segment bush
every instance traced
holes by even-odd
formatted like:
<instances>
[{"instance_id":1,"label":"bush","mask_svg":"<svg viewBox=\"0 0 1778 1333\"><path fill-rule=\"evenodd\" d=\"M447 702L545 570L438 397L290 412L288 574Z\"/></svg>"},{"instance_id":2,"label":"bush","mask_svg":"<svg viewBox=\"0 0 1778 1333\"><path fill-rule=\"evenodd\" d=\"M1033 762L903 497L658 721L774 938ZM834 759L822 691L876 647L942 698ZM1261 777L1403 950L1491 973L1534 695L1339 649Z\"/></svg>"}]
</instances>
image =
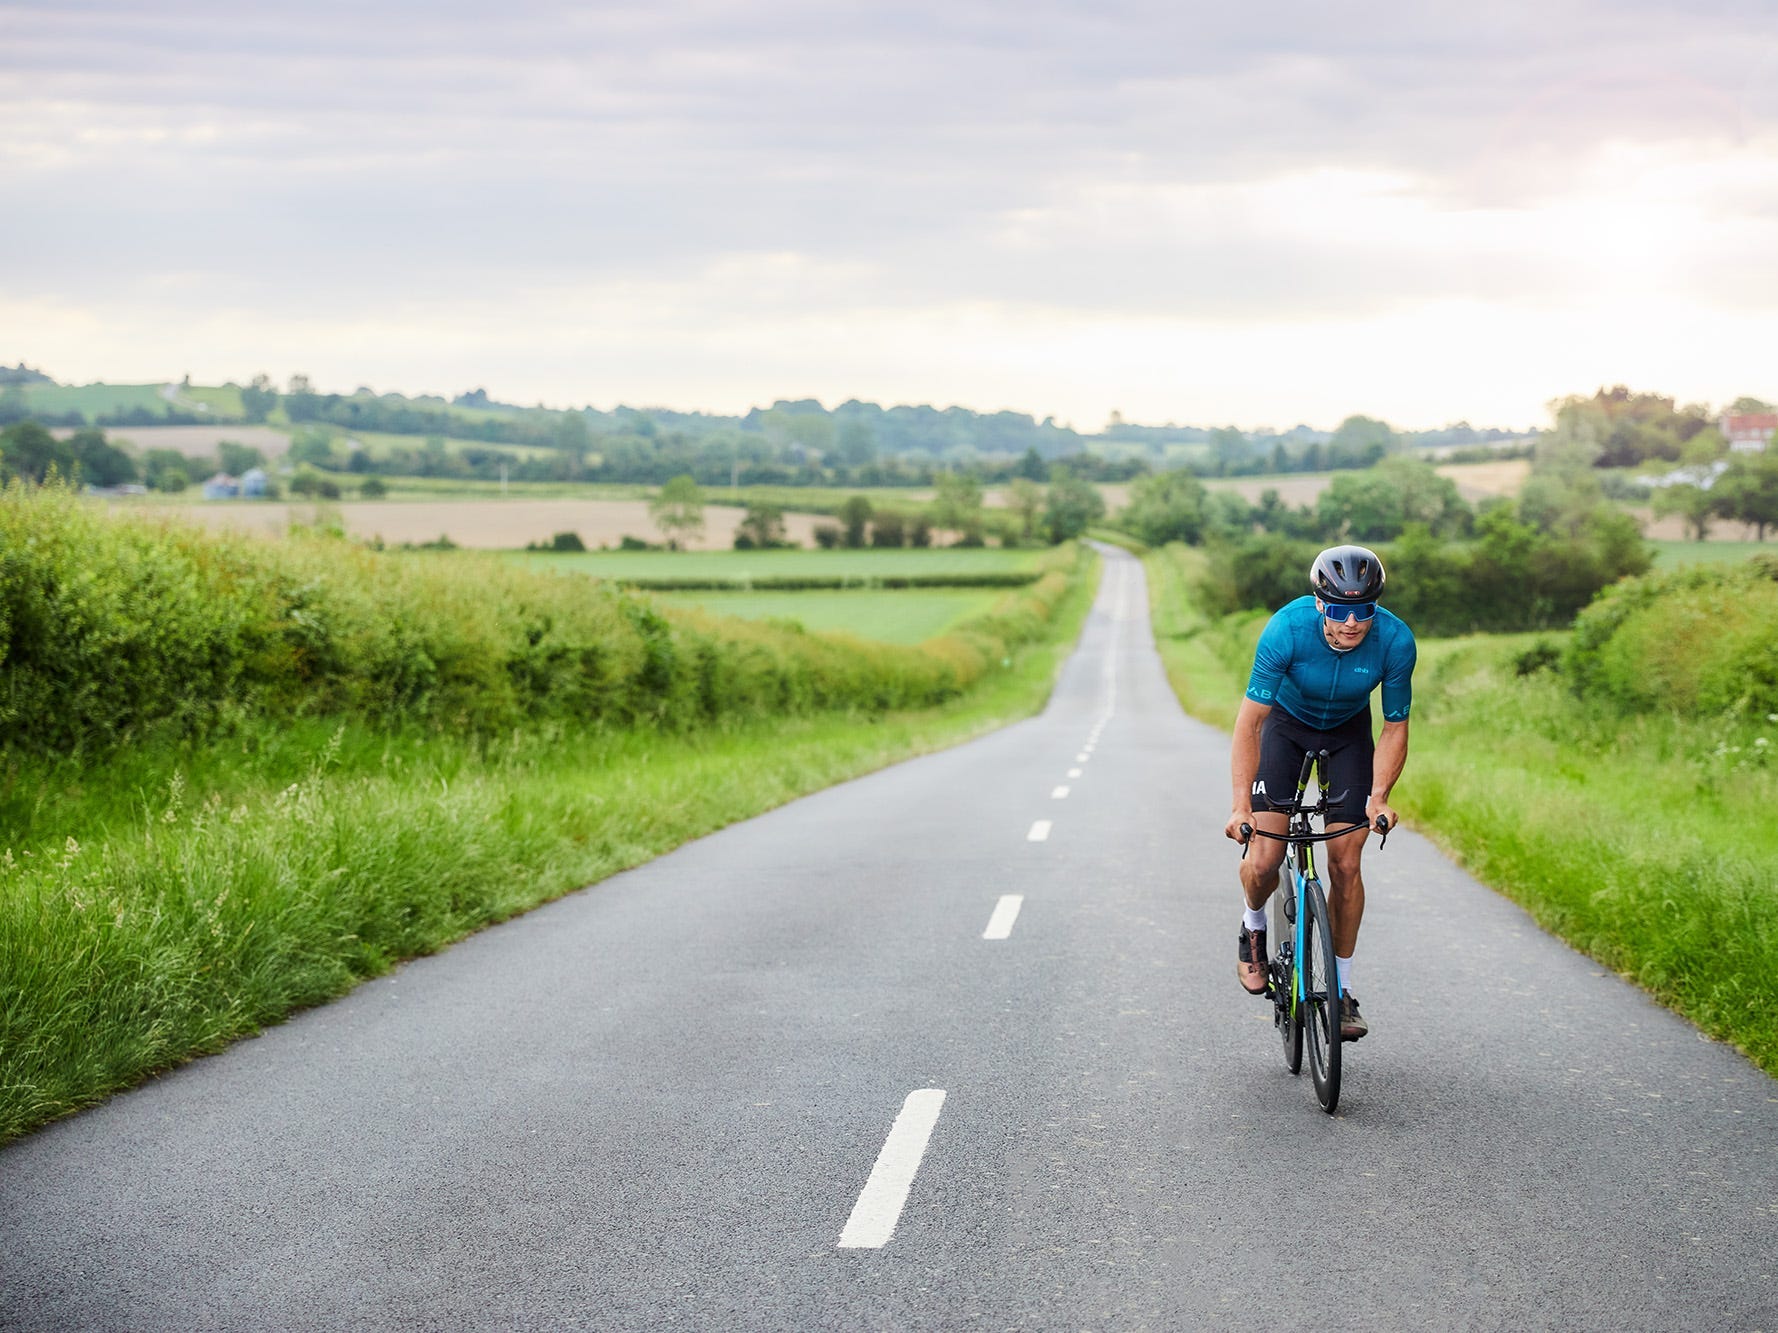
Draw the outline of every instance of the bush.
<instances>
[{"instance_id":1,"label":"bush","mask_svg":"<svg viewBox=\"0 0 1778 1333\"><path fill-rule=\"evenodd\" d=\"M1685 714L1736 714L1762 716L1778 711L1778 558L1762 557L1740 566L1701 565L1627 581L1608 590L1577 618L1562 669L1576 692L1631 712L1669 710Z\"/></svg>"},{"instance_id":2,"label":"bush","mask_svg":"<svg viewBox=\"0 0 1778 1333\"><path fill-rule=\"evenodd\" d=\"M1313 544L1260 536L1237 541L1212 543L1206 550L1208 561L1197 588L1205 611L1213 617L1249 609L1274 610L1309 591L1308 572L1320 546Z\"/></svg>"}]
</instances>

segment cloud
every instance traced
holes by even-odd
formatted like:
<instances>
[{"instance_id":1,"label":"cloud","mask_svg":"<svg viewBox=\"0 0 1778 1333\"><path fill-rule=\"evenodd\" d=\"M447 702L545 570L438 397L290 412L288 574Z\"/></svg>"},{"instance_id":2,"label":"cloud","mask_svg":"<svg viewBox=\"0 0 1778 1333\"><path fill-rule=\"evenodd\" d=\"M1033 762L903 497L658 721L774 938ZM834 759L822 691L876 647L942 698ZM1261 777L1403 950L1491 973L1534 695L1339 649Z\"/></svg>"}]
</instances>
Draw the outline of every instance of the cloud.
<instances>
[{"instance_id":1,"label":"cloud","mask_svg":"<svg viewBox=\"0 0 1778 1333\"><path fill-rule=\"evenodd\" d=\"M1204 3L886 3L444 4L57 3L1 6L0 167L11 187L0 242L33 260L4 278L0 309L132 325L160 309L174 329L283 349L280 321L321 342L328 327L374 363L346 377L389 379L395 356L360 329L417 340L409 360L458 365L454 326L500 327L530 366L554 362L547 349L626 322L628 341L593 340L599 356L665 391L692 367L771 398L821 351L832 383L871 378L869 359L809 345L806 331L904 328L882 353L921 368L919 328L991 330L1045 366L1054 347L1104 353L1163 328L1237 331L1257 349L1344 327L1426 338L1433 318L1476 309L1577 322L1629 284L1683 325L1707 307L1755 318L1775 307L1769 255L1778 239L1778 40L1757 12L1727 0L1472 6L1276 4L1260 12ZM570 368L525 380L577 398ZM1122 374L1110 363L1095 370L1112 395Z\"/></svg>"}]
</instances>

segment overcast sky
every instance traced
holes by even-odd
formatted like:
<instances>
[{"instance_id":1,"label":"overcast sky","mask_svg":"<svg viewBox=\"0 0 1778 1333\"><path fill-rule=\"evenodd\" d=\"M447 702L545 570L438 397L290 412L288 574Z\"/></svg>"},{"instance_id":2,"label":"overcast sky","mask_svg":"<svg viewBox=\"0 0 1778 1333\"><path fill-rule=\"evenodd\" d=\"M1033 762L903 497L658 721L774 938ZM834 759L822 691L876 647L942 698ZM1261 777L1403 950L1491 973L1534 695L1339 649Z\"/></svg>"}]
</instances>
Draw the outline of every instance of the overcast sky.
<instances>
[{"instance_id":1,"label":"overcast sky","mask_svg":"<svg viewBox=\"0 0 1778 1333\"><path fill-rule=\"evenodd\" d=\"M1739 394L1778 398L1778 4L1771 0L1572 0L1235 5L1197 0L893 0L654 0L647 4L145 0L0 5L0 362L26 361L65 381L310 375L319 389L454 393L479 386L506 401L740 411L786 396L1011 408L1097 431L1114 409L1133 422L1329 427L1360 411L1405 427L1543 424L1549 399L1618 382L1720 407Z\"/></svg>"}]
</instances>

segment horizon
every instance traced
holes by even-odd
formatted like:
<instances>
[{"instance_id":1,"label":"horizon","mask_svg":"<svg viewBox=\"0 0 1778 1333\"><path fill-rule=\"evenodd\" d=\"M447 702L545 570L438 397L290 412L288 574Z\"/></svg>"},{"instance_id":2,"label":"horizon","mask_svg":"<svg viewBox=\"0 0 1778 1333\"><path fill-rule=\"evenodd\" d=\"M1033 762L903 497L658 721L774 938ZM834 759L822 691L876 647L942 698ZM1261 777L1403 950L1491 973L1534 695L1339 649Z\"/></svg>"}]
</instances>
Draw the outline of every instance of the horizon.
<instances>
[{"instance_id":1,"label":"horizon","mask_svg":"<svg viewBox=\"0 0 1778 1333\"><path fill-rule=\"evenodd\" d=\"M1367 416L1418 430L1466 420L1535 429L1552 401L1621 383L1694 404L1777 397L1778 29L1731 0L1561 0L1531 11L1447 12L1382 0L1358 12L1234 12L1205 4L862 4L838 13L807 0L765 0L743 13L703 0L577 7L550 0L412 7L389 0L298 13L263 3L11 3L0 69L8 198L0 246L25 262L0 275L0 328L29 331L30 350L69 381L141 376L168 362L206 384L234 378L243 360L301 369L319 383L479 384L511 403L678 403L672 410L740 416L777 385L826 403L981 404L1096 431L1109 420L1260 426Z\"/></svg>"},{"instance_id":2,"label":"horizon","mask_svg":"<svg viewBox=\"0 0 1778 1333\"><path fill-rule=\"evenodd\" d=\"M1041 415L1016 407L982 408L963 403L913 402L885 403L867 399L847 399L831 404L812 395L796 398L778 394L768 403L753 402L746 408L732 412L659 403L615 403L605 408L592 403L574 404L525 403L507 399L481 385L451 393L376 388L361 382L349 391L313 386L314 393L350 397L366 391L376 396L397 396L409 401L436 401L455 406L456 398L484 391L490 404L518 410L614 412L626 410L644 414L655 413L737 419L784 404L814 402L828 415L853 402L890 411L899 408L968 411L987 418L1003 411L1025 416L1041 426L1047 422L1084 436L1098 437L1116 425L1141 429L1212 430L1235 423L1203 422L1108 420L1096 428L1086 429L1051 415ZM55 376L49 370L23 359L10 363L0 355L0 367L22 369L47 376L54 386L73 389L97 387L178 387L186 377L112 377L78 382ZM1496 422L1476 422L1455 419L1436 425L1411 425L1372 416L1400 434L1428 433L1466 426L1478 431L1509 430L1528 436L1544 428L1537 425L1514 426ZM1328 426L1300 421L1285 425L1234 426L1249 435L1286 435L1298 429L1331 434L1348 418L1372 414L1349 413ZM207 381L191 376L193 388L246 387L253 377ZM281 382L268 375L280 393L287 393L291 376ZM1728 409L1704 405L1712 408L1713 419Z\"/></svg>"}]
</instances>

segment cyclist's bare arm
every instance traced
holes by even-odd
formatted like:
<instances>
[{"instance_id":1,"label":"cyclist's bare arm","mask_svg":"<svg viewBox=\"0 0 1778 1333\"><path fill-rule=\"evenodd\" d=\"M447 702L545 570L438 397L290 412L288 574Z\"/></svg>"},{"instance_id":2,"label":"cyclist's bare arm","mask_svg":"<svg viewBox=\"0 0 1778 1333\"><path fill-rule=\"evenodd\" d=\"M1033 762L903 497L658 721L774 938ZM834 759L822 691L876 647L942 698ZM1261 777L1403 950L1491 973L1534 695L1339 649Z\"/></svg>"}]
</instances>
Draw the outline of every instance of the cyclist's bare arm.
<instances>
[{"instance_id":1,"label":"cyclist's bare arm","mask_svg":"<svg viewBox=\"0 0 1778 1333\"><path fill-rule=\"evenodd\" d=\"M1373 761L1372 787L1366 802L1366 821L1373 824L1380 814L1391 828L1398 822L1398 816L1388 801L1390 792L1402 773L1407 755L1409 722L1404 720L1384 723L1376 745Z\"/></svg>"},{"instance_id":2,"label":"cyclist's bare arm","mask_svg":"<svg viewBox=\"0 0 1778 1333\"><path fill-rule=\"evenodd\" d=\"M1262 726L1272 707L1244 698L1235 723L1231 745L1231 764L1232 812L1225 829L1225 837L1241 842L1240 825L1256 826L1252 804L1252 787L1258 771Z\"/></svg>"}]
</instances>

